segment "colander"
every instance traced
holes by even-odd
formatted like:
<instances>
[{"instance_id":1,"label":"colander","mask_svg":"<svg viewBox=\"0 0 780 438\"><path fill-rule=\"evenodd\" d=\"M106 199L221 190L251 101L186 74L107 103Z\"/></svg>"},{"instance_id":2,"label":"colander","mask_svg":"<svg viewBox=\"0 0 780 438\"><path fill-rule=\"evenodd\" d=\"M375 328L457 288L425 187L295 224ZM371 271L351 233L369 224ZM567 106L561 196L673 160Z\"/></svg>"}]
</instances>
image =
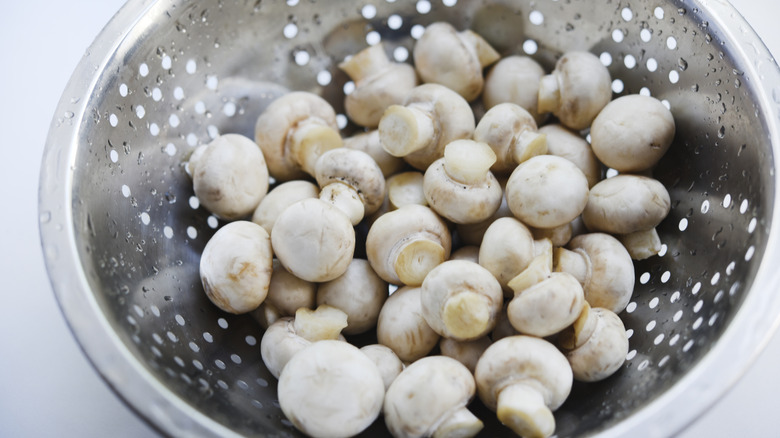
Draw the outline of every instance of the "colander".
<instances>
[{"instance_id":1,"label":"colander","mask_svg":"<svg viewBox=\"0 0 780 438\"><path fill-rule=\"evenodd\" d=\"M355 130L343 114L342 100L353 84L335 65L345 57L381 40L391 57L405 62L426 24L441 20L482 33L502 54L529 54L549 70L562 52L577 49L596 53L612 74L614 96L641 92L665 101L676 118L678 135L654 175L669 189L673 210L659 228L663 249L658 256L636 263L636 291L622 316L630 336L630 350L621 371L599 384L575 384L571 397L556 414L558 437L601 435L669 436L682 429L719 397L746 369L777 325L780 312L779 275L778 174L780 71L764 45L738 13L726 1L428 0L317 1L313 0L131 0L108 23L76 70L63 95L50 128L40 175L40 231L48 272L61 308L86 355L117 394L159 431L170 436L300 436L279 410L275 381L263 366L258 349L263 331L251 317L223 314L205 298L198 276L198 259L207 240L223 223L199 205L182 165L194 147L230 131L252 137L255 118L274 98L292 89L319 93L335 105L344 135ZM486 424L482 436L508 435L509 431L474 401ZM387 436L380 419L365 436Z\"/></svg>"}]
</instances>

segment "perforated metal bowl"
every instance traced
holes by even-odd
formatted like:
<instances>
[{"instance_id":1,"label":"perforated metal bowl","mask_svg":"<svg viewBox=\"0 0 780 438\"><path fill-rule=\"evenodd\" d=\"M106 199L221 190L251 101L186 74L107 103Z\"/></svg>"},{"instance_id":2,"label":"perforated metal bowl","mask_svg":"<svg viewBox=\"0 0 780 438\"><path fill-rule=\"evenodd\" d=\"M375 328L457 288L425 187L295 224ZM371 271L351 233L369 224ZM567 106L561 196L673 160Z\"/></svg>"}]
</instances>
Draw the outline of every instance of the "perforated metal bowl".
<instances>
[{"instance_id":1,"label":"perforated metal bowl","mask_svg":"<svg viewBox=\"0 0 780 438\"><path fill-rule=\"evenodd\" d=\"M631 333L628 361L616 375L599 384L575 385L572 396L556 414L558 437L593 434L671 435L692 421L739 377L777 325L780 300L777 290L780 235L774 220L777 216L780 72L764 45L731 6L721 1L510 1L424 0L298 1L247 0L191 1L130 1L105 28L79 66L62 97L48 137L40 182L41 235L46 262L61 307L85 352L109 385L132 407L159 430L173 436L298 436L275 402L275 382L262 365L258 343L263 331L250 317L225 315L210 304L202 291L197 272L200 251L221 222L199 206L181 164L191 150L220 133L236 132L251 136L256 116L273 98L288 90L307 90L322 94L340 110L348 79L334 65L345 57L380 39L395 59L405 61L424 24L440 20L480 32L504 54L527 52L549 68L564 50L583 49L599 55L613 76L615 94L648 93L670 104L679 132L656 174L671 193L672 211L660 227L663 253L636 265L637 287L623 318ZM508 432L487 412L484 436L504 435ZM387 434L378 423L366 435ZM345 132L352 128L340 117Z\"/></svg>"}]
</instances>

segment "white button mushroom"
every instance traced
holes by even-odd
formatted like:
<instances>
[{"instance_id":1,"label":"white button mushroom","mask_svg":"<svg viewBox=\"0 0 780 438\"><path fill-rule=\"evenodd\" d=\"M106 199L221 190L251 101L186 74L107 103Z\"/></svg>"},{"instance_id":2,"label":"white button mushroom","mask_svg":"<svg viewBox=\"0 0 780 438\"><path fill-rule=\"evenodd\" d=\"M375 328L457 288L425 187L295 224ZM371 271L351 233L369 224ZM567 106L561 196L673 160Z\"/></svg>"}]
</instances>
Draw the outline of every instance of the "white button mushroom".
<instances>
[{"instance_id":1,"label":"white button mushroom","mask_svg":"<svg viewBox=\"0 0 780 438\"><path fill-rule=\"evenodd\" d=\"M593 122L590 132L593 151L604 164L620 172L633 173L640 172L653 168L670 147L675 135L675 123L672 113L657 98L637 94L623 96L613 100L603 108Z\"/></svg>"},{"instance_id":2,"label":"white button mushroom","mask_svg":"<svg viewBox=\"0 0 780 438\"><path fill-rule=\"evenodd\" d=\"M534 118L537 124L542 123L547 116L538 112L538 89L539 83L546 71L531 57L514 55L502 58L494 65L486 75L482 97L485 106L488 110L501 103L513 103L527 110Z\"/></svg>"},{"instance_id":3,"label":"white button mushroom","mask_svg":"<svg viewBox=\"0 0 780 438\"><path fill-rule=\"evenodd\" d=\"M479 253L480 247L472 245L465 245L455 250L451 253L450 260L464 260L476 263L480 262L479 261Z\"/></svg>"},{"instance_id":4,"label":"white button mushroom","mask_svg":"<svg viewBox=\"0 0 780 438\"><path fill-rule=\"evenodd\" d=\"M429 271L449 258L451 250L451 235L446 223L428 207L410 204L380 216L372 225L368 232L365 245L368 260L375 272L388 283L420 286Z\"/></svg>"},{"instance_id":5,"label":"white button mushroom","mask_svg":"<svg viewBox=\"0 0 780 438\"><path fill-rule=\"evenodd\" d=\"M311 343L326 340L342 340L341 331L347 324L347 315L339 309L327 305L323 305L314 310L306 308L299 308L296 312L294 317L283 317L271 324L265 331L261 339L260 347L261 357L266 367L273 376L279 378L281 372L292 357Z\"/></svg>"},{"instance_id":6,"label":"white button mushroom","mask_svg":"<svg viewBox=\"0 0 780 438\"><path fill-rule=\"evenodd\" d=\"M520 333L540 337L546 337L558 333L575 322L579 316L585 301L583 288L574 276L564 272L553 272L545 279L529 287L516 290L516 295L510 302L507 309L508 318L513 327Z\"/></svg>"},{"instance_id":7,"label":"white button mushroom","mask_svg":"<svg viewBox=\"0 0 780 438\"><path fill-rule=\"evenodd\" d=\"M281 212L294 203L301 200L311 198L317 198L319 194L319 189L317 185L305 180L295 180L282 183L274 187L262 200L255 210L252 217L252 221L262 226L271 234L274 225Z\"/></svg>"},{"instance_id":8,"label":"white button mushroom","mask_svg":"<svg viewBox=\"0 0 780 438\"><path fill-rule=\"evenodd\" d=\"M428 205L441 216L455 223L477 223L485 220L494 214L499 208L503 194L501 187L489 169L496 159L496 155L487 144L463 139L453 141L445 147L444 157L437 160L429 166L424 175L423 188Z\"/></svg>"},{"instance_id":9,"label":"white button mushroom","mask_svg":"<svg viewBox=\"0 0 780 438\"><path fill-rule=\"evenodd\" d=\"M553 228L540 228L528 227L535 240L549 239L552 244L557 247L564 246L568 243L573 236L573 231L574 233L572 222Z\"/></svg>"},{"instance_id":10,"label":"white button mushroom","mask_svg":"<svg viewBox=\"0 0 780 438\"><path fill-rule=\"evenodd\" d=\"M473 373L475 370L477 362L486 349L491 345L492 341L487 335L474 340L466 341L460 341L449 338L442 338L439 343L441 354L459 361Z\"/></svg>"},{"instance_id":11,"label":"white button mushroom","mask_svg":"<svg viewBox=\"0 0 780 438\"><path fill-rule=\"evenodd\" d=\"M497 211L490 217L484 221L472 224L455 224L455 228L458 236L463 244L469 245L480 246L487 228L498 219L504 217L513 217L512 213L509 208L505 196L502 196L501 203Z\"/></svg>"},{"instance_id":12,"label":"white button mushroom","mask_svg":"<svg viewBox=\"0 0 780 438\"><path fill-rule=\"evenodd\" d=\"M501 174L509 173L519 164L534 156L547 153L547 147L546 136L538 131L536 122L531 114L523 108L513 103L502 103L494 106L485 113L476 126L473 137L475 141L487 143L493 150L497 158L491 169L494 172Z\"/></svg>"},{"instance_id":13,"label":"white button mushroom","mask_svg":"<svg viewBox=\"0 0 780 438\"><path fill-rule=\"evenodd\" d=\"M188 166L192 176L194 192L202 206L215 215L226 220L235 220L251 214L268 192L269 184L268 168L263 153L251 139L237 134L226 134L217 137L208 144L200 146L190 158Z\"/></svg>"},{"instance_id":14,"label":"white button mushroom","mask_svg":"<svg viewBox=\"0 0 780 438\"><path fill-rule=\"evenodd\" d=\"M302 200L291 205L280 214L274 226L271 241L275 255L286 269L301 279L314 282L325 282L336 278L345 272L354 254L356 238L354 229L348 217L340 210L327 202L316 198Z\"/></svg>"},{"instance_id":15,"label":"white button mushroom","mask_svg":"<svg viewBox=\"0 0 780 438\"><path fill-rule=\"evenodd\" d=\"M593 152L591 146L584 138L560 124L549 124L539 128L538 133L546 135L547 147L547 153L565 158L572 162L583 172L587 179L589 188L603 179L603 166Z\"/></svg>"},{"instance_id":16,"label":"white button mushroom","mask_svg":"<svg viewBox=\"0 0 780 438\"><path fill-rule=\"evenodd\" d=\"M374 362L356 347L344 342L323 340L306 347L291 359L280 375L277 391L279 403L281 410L297 429L313 437L350 437L358 434L370 426L381 413L385 392L382 377Z\"/></svg>"},{"instance_id":17,"label":"white button mushroom","mask_svg":"<svg viewBox=\"0 0 780 438\"><path fill-rule=\"evenodd\" d=\"M406 367L388 388L385 396L383 409L385 422L391 434L396 438L451 437L459 437L466 438L474 436L483 428L483 423L468 410L467 406L475 395L475 381L470 371L458 361L444 356L429 356L421 359Z\"/></svg>"},{"instance_id":18,"label":"white button mushroom","mask_svg":"<svg viewBox=\"0 0 780 438\"><path fill-rule=\"evenodd\" d=\"M201 255L199 270L201 281L207 297L220 309L229 313L240 314L255 310L266 298L271 280L273 255L268 233L260 226L248 221L236 221L224 225L209 239Z\"/></svg>"},{"instance_id":19,"label":"white button mushroom","mask_svg":"<svg viewBox=\"0 0 780 438\"><path fill-rule=\"evenodd\" d=\"M379 313L388 295L388 284L377 275L366 260L360 259L352 259L345 273L333 280L319 284L316 299L318 305L326 304L340 309L348 315L348 324L343 333L349 335L363 333L376 326Z\"/></svg>"},{"instance_id":20,"label":"white button mushroom","mask_svg":"<svg viewBox=\"0 0 780 438\"><path fill-rule=\"evenodd\" d=\"M445 146L454 140L472 137L475 127L474 114L468 102L457 93L442 85L436 84L424 84L414 88L406 97L402 105L392 105L385 112L378 127L381 142L384 149L394 157L401 157L416 169L424 171L434 161L442 157Z\"/></svg>"},{"instance_id":21,"label":"white button mushroom","mask_svg":"<svg viewBox=\"0 0 780 438\"><path fill-rule=\"evenodd\" d=\"M370 155L379 166L386 179L402 170L406 164L402 158L391 156L382 146L379 135L379 131L377 129L367 132L361 132L348 137L343 140L343 147L362 151Z\"/></svg>"},{"instance_id":22,"label":"white button mushroom","mask_svg":"<svg viewBox=\"0 0 780 438\"><path fill-rule=\"evenodd\" d=\"M591 189L586 207L582 213L582 218L587 228L592 231L599 231L612 234L628 234L657 227L670 211L671 203L669 194L665 187L657 180L643 176L625 174L602 180Z\"/></svg>"},{"instance_id":23,"label":"white button mushroom","mask_svg":"<svg viewBox=\"0 0 780 438\"><path fill-rule=\"evenodd\" d=\"M514 296L508 285L509 281L526 269L535 256L534 251L534 239L527 227L515 218L509 217L496 219L485 231L479 251L479 264L492 273L501 285L506 296Z\"/></svg>"},{"instance_id":24,"label":"white button mushroom","mask_svg":"<svg viewBox=\"0 0 780 438\"><path fill-rule=\"evenodd\" d=\"M410 64L391 62L388 58L383 45L380 43L366 48L339 64L339 68L345 72L354 81L355 89L345 97L344 105L347 116L358 125L371 128L376 127L385 109L393 104L400 104L411 89L418 85L417 74Z\"/></svg>"},{"instance_id":25,"label":"white button mushroom","mask_svg":"<svg viewBox=\"0 0 780 438\"><path fill-rule=\"evenodd\" d=\"M266 160L270 174L278 181L284 181L303 178L306 174L314 175L314 166L320 155L328 150L343 146L343 142L337 125L335 111L327 101L312 92L296 91L285 94L271 102L258 118L255 127L255 140L262 150Z\"/></svg>"},{"instance_id":26,"label":"white button mushroom","mask_svg":"<svg viewBox=\"0 0 780 438\"><path fill-rule=\"evenodd\" d=\"M620 313L627 305L633 292L635 281L634 265L628 252L618 240L610 235L603 233L590 233L577 236L570 241L568 249L560 248L556 249L556 271L571 273L582 284L587 302L593 307L601 307L606 308L616 313Z\"/></svg>"},{"instance_id":27,"label":"white button mushroom","mask_svg":"<svg viewBox=\"0 0 780 438\"><path fill-rule=\"evenodd\" d=\"M569 223L581 214L586 207L589 192L587 179L580 169L567 159L550 155L540 155L531 158L517 166L510 176L506 186L505 193L508 205L513 214L525 224L538 228L554 228Z\"/></svg>"},{"instance_id":28,"label":"white button mushroom","mask_svg":"<svg viewBox=\"0 0 780 438\"><path fill-rule=\"evenodd\" d=\"M368 344L359 349L370 358L377 366L382 376L384 385L386 390L395 379L404 369L404 364L396 354L387 346L379 344Z\"/></svg>"},{"instance_id":29,"label":"white button mushroom","mask_svg":"<svg viewBox=\"0 0 780 438\"><path fill-rule=\"evenodd\" d=\"M309 308L314 308L316 301L317 284L300 279L287 271L278 260L274 259L272 273L267 296L263 303L251 314L266 328L273 322L282 317L294 315L297 310L302 307Z\"/></svg>"},{"instance_id":30,"label":"white button mushroom","mask_svg":"<svg viewBox=\"0 0 780 438\"><path fill-rule=\"evenodd\" d=\"M499 283L488 270L476 263L460 260L451 260L438 265L429 272L422 284L422 314L429 326L441 335L457 340L472 340L486 335L494 328L503 303L503 294Z\"/></svg>"},{"instance_id":31,"label":"white button mushroom","mask_svg":"<svg viewBox=\"0 0 780 438\"><path fill-rule=\"evenodd\" d=\"M331 202L338 207L345 201L349 204L343 210L350 219L352 225L356 225L367 215L376 212L381 206L385 197L385 180L381 170L371 156L364 152L345 148L338 148L326 152L322 154L315 165L315 173L316 179L321 189L320 199L327 202ZM355 202L349 202L353 198Z\"/></svg>"},{"instance_id":32,"label":"white button mushroom","mask_svg":"<svg viewBox=\"0 0 780 438\"><path fill-rule=\"evenodd\" d=\"M476 99L482 91L484 80L482 72L483 68L497 61L501 57L482 37L470 30L459 32L450 24L443 22L435 22L427 26L424 33L416 43L413 50L413 57L416 68L423 82L441 84L457 92L468 101Z\"/></svg>"},{"instance_id":33,"label":"white button mushroom","mask_svg":"<svg viewBox=\"0 0 780 438\"><path fill-rule=\"evenodd\" d=\"M612 99L611 80L609 72L598 57L588 52L573 51L565 53L557 62L554 71L540 80L538 98L538 111L542 113L551 112L566 126L575 130L581 130L590 126L596 116Z\"/></svg>"},{"instance_id":34,"label":"white button mushroom","mask_svg":"<svg viewBox=\"0 0 780 438\"><path fill-rule=\"evenodd\" d=\"M581 324L589 326L590 330L579 333L567 343L574 348L567 348L563 346L564 353L572 368L574 379L586 382L593 382L603 380L617 372L625 361L629 348L629 343L625 327L621 319L613 312L607 309L599 308L592 308L582 316L589 320Z\"/></svg>"},{"instance_id":35,"label":"white button mushroom","mask_svg":"<svg viewBox=\"0 0 780 438\"><path fill-rule=\"evenodd\" d=\"M433 350L439 341L440 337L427 323L422 315L421 288L407 286L398 289L388 297L381 309L377 323L377 339L379 343L388 347L404 362L413 362L425 356Z\"/></svg>"},{"instance_id":36,"label":"white button mushroom","mask_svg":"<svg viewBox=\"0 0 780 438\"><path fill-rule=\"evenodd\" d=\"M662 245L659 235L656 228L646 230L638 231L628 234L618 235L617 237L629 253L633 260L643 260L657 254L661 251Z\"/></svg>"},{"instance_id":37,"label":"white button mushroom","mask_svg":"<svg viewBox=\"0 0 780 438\"><path fill-rule=\"evenodd\" d=\"M571 368L566 358L554 345L540 338L522 335L517 335L504 338L493 343L483 354L477 364L475 375L479 397L488 408L496 412L499 420L517 434L524 437L550 437L555 429L555 419L552 413L561 406L571 391L573 376Z\"/></svg>"},{"instance_id":38,"label":"white button mushroom","mask_svg":"<svg viewBox=\"0 0 780 438\"><path fill-rule=\"evenodd\" d=\"M423 187L424 176L422 172L416 171L406 171L390 176L386 181L387 196L391 210L397 209L405 205L412 204L428 206Z\"/></svg>"}]
</instances>

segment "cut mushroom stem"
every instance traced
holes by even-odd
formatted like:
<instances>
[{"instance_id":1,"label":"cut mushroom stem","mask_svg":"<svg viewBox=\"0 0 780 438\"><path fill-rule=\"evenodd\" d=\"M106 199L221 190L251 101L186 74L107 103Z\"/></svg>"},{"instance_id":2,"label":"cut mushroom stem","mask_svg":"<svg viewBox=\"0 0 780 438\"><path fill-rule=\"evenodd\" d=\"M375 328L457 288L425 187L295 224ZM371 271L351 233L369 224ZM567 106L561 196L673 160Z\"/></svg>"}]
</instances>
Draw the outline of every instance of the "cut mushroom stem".
<instances>
[{"instance_id":1,"label":"cut mushroom stem","mask_svg":"<svg viewBox=\"0 0 780 438\"><path fill-rule=\"evenodd\" d=\"M544 398L531 384L515 383L504 388L498 395L498 401L497 416L500 422L520 436L525 437L551 436L555 429L555 420L552 412L546 407Z\"/></svg>"},{"instance_id":2,"label":"cut mushroom stem","mask_svg":"<svg viewBox=\"0 0 780 438\"><path fill-rule=\"evenodd\" d=\"M629 345L625 327L619 316L607 309L601 308L592 308L584 317L589 320L582 323L586 330L581 330L574 339L575 343L570 340L568 347L574 344L572 349L567 349L564 353L572 368L574 378L579 381L592 382L603 380L617 372L623 364L628 353Z\"/></svg>"},{"instance_id":3,"label":"cut mushroom stem","mask_svg":"<svg viewBox=\"0 0 780 438\"><path fill-rule=\"evenodd\" d=\"M627 250L633 260L643 260L658 254L661 250L662 244L656 228L635 232L634 233L619 235L618 238Z\"/></svg>"},{"instance_id":4,"label":"cut mushroom stem","mask_svg":"<svg viewBox=\"0 0 780 438\"><path fill-rule=\"evenodd\" d=\"M300 336L312 342L326 339L337 340L341 332L347 325L347 314L343 311L335 307L328 305L321 305L314 310L306 308L301 308L297 310L294 318L293 325L295 332Z\"/></svg>"},{"instance_id":5,"label":"cut mushroom stem","mask_svg":"<svg viewBox=\"0 0 780 438\"><path fill-rule=\"evenodd\" d=\"M339 183L331 183L321 189L319 195L319 199L333 205L345 214L349 218L350 222L353 226L358 224L363 218L365 214L365 207L363 202L355 189L345 184Z\"/></svg>"},{"instance_id":6,"label":"cut mushroom stem","mask_svg":"<svg viewBox=\"0 0 780 438\"><path fill-rule=\"evenodd\" d=\"M373 75L381 72L387 68L391 63L385 52L382 44L376 44L360 51L343 62L338 65L339 68L349 75L350 78L357 82Z\"/></svg>"},{"instance_id":7,"label":"cut mushroom stem","mask_svg":"<svg viewBox=\"0 0 780 438\"><path fill-rule=\"evenodd\" d=\"M445 146L444 157L444 167L447 173L453 180L470 185L481 183L487 179L491 166L496 162L496 156L492 149L486 144L469 140L457 140Z\"/></svg>"},{"instance_id":8,"label":"cut mushroom stem","mask_svg":"<svg viewBox=\"0 0 780 438\"><path fill-rule=\"evenodd\" d=\"M546 135L538 133L536 121L527 110L514 103L501 103L490 108L480 120L475 129L474 140L488 144L494 151L497 158L491 169L498 173L508 173L519 164L526 161L533 156L545 154L547 150Z\"/></svg>"},{"instance_id":9,"label":"cut mushroom stem","mask_svg":"<svg viewBox=\"0 0 780 438\"><path fill-rule=\"evenodd\" d=\"M396 174L387 178L386 183L387 196L390 204L391 209L397 209L405 205L414 204L428 206L423 187L424 175L418 171L409 171Z\"/></svg>"},{"instance_id":10,"label":"cut mushroom stem","mask_svg":"<svg viewBox=\"0 0 780 438\"><path fill-rule=\"evenodd\" d=\"M435 123L429 111L426 111L422 105L411 105L407 106L391 105L385 112L381 120L379 128L383 146L388 153L396 157L403 157L422 150L427 147L435 136Z\"/></svg>"}]
</instances>

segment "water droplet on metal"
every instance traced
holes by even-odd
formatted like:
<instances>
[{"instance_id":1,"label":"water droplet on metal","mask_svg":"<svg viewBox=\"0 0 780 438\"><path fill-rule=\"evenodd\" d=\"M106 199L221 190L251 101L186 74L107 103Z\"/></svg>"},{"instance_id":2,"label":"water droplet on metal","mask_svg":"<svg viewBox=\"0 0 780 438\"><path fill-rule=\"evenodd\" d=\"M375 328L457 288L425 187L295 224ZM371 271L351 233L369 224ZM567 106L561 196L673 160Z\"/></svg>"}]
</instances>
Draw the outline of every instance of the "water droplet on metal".
<instances>
[{"instance_id":1,"label":"water droplet on metal","mask_svg":"<svg viewBox=\"0 0 780 438\"><path fill-rule=\"evenodd\" d=\"M681 71L683 71L687 70L688 66L688 62L683 58L680 58L678 61L678 66Z\"/></svg>"},{"instance_id":2,"label":"water droplet on metal","mask_svg":"<svg viewBox=\"0 0 780 438\"><path fill-rule=\"evenodd\" d=\"M724 138L726 133L726 129L725 126L721 126L718 131L718 138Z\"/></svg>"}]
</instances>

